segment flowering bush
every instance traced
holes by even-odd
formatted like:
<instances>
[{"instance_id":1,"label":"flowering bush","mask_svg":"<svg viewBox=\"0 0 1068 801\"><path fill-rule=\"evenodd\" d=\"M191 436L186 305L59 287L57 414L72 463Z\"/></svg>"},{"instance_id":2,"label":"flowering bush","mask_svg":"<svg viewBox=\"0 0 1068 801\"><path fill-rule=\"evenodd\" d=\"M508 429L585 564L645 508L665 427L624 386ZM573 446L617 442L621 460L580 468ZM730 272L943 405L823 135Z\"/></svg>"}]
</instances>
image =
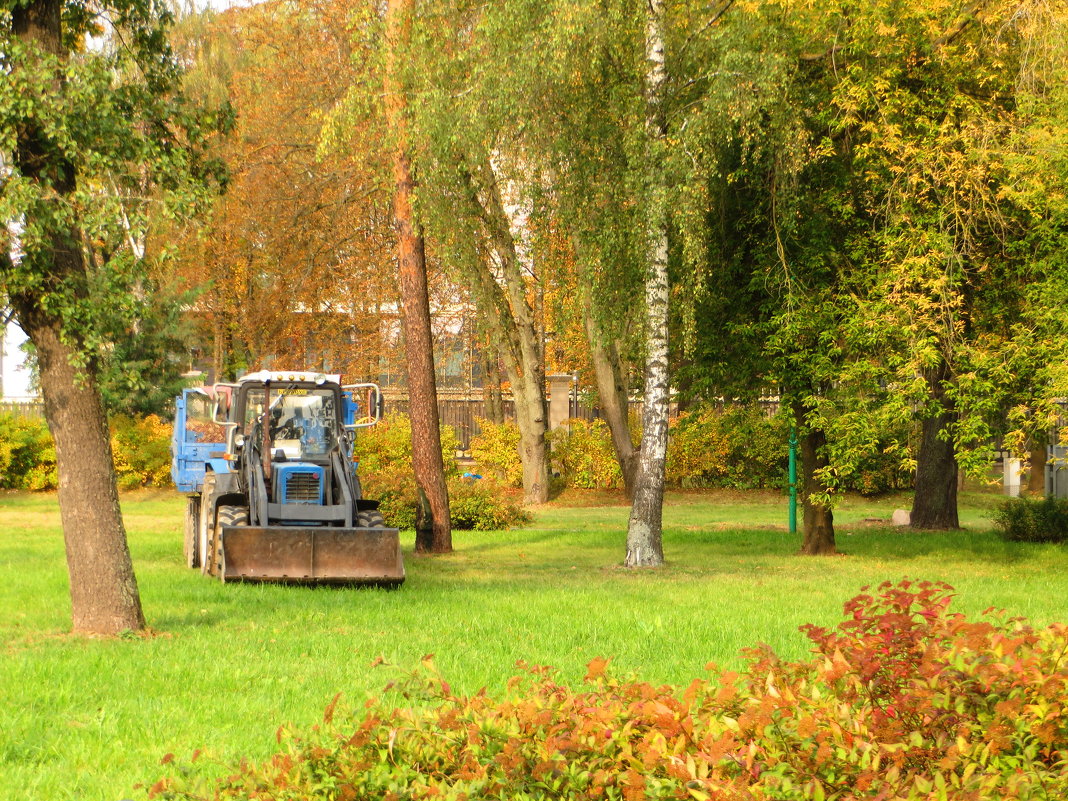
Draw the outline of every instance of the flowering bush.
<instances>
[{"instance_id":1,"label":"flowering bush","mask_svg":"<svg viewBox=\"0 0 1068 801\"><path fill-rule=\"evenodd\" d=\"M685 690L610 677L604 658L590 662L584 688L574 690L559 683L548 668L523 669L499 700L482 691L473 696L456 695L430 663L390 687L390 698L370 701L358 715L339 715L336 697L320 725L307 734L279 730L280 752L262 765L242 761L217 782L193 778L188 769L154 784L148 796L163 799L385 799L687 799L698 801L913 799L966 800L1068 798L1067 629L1063 624L1036 631L1022 621L990 615L975 623L948 611L951 589L947 585L905 582L854 598L846 606L847 619L834 630L804 626L815 647L812 659L784 663L767 646L752 650L748 670L696 679Z\"/></svg>"}]
</instances>

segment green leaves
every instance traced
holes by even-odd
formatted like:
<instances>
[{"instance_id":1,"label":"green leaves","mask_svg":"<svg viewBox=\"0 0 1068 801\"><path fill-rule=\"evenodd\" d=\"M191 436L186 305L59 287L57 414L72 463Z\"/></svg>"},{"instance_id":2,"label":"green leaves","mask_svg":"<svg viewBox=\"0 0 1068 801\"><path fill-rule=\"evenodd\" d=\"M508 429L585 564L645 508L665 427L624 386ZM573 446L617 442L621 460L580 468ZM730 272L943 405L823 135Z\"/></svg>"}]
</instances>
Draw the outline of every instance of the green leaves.
<instances>
[{"instance_id":1,"label":"green leaves","mask_svg":"<svg viewBox=\"0 0 1068 801\"><path fill-rule=\"evenodd\" d=\"M0 49L5 55L5 80L0 86L0 151L12 156L1 184L0 218L17 224L18 257L0 267L0 296L33 298L28 304L62 320L65 336L85 360L97 360L112 343L128 338L137 307L145 310L144 321L153 315L144 299L154 297L147 287L145 245L150 220L166 215L185 217L196 211L220 174L200 153L204 137L220 119L202 118L178 93L179 70L165 39L170 15L161 3L123 1L92 8L82 3L65 3L61 38L69 50L49 46L46 40L15 35L12 12L0 16ZM54 262L56 246L81 251L86 271L58 276Z\"/></svg>"}]
</instances>

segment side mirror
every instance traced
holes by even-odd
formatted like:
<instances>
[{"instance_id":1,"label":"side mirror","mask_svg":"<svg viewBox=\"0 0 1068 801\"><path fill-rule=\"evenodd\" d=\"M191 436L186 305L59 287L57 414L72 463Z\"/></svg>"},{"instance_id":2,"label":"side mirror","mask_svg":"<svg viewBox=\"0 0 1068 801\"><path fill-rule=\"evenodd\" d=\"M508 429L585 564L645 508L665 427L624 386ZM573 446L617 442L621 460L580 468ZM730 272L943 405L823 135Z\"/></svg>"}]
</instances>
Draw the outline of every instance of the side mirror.
<instances>
[{"instance_id":1,"label":"side mirror","mask_svg":"<svg viewBox=\"0 0 1068 801\"><path fill-rule=\"evenodd\" d=\"M345 423L344 427L350 431L360 428L369 427L378 423L384 412L384 401L380 387L373 383L361 383L363 384L343 385L342 391L349 393L355 407L355 411L352 423Z\"/></svg>"}]
</instances>

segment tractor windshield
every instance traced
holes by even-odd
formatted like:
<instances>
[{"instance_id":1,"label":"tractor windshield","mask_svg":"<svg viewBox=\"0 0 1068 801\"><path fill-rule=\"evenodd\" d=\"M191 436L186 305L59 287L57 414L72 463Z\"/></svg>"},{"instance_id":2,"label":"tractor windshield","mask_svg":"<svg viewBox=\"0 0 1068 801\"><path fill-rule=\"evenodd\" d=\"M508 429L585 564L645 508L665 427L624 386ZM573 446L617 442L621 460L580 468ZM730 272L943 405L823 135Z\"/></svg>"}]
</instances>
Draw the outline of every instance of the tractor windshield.
<instances>
[{"instance_id":1,"label":"tractor windshield","mask_svg":"<svg viewBox=\"0 0 1068 801\"><path fill-rule=\"evenodd\" d=\"M334 444L337 433L337 419L336 394L333 390L313 388L287 387L279 390L272 389L270 397L269 428L272 455L281 449L287 459L315 458L326 456ZM247 431L262 418L266 393L262 388L252 388L247 393L244 424Z\"/></svg>"}]
</instances>

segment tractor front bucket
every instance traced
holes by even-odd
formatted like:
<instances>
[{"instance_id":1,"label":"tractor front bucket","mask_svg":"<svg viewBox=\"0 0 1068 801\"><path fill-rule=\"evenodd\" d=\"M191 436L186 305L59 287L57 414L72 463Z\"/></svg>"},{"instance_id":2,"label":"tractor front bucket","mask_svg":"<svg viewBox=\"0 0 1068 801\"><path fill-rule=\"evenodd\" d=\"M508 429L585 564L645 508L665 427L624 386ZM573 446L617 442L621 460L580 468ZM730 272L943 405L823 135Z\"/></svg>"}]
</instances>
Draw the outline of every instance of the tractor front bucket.
<instances>
[{"instance_id":1,"label":"tractor front bucket","mask_svg":"<svg viewBox=\"0 0 1068 801\"><path fill-rule=\"evenodd\" d=\"M351 528L276 526L265 527L233 526L220 529L221 577L223 581L259 581L318 584L370 584L382 586L398 586L406 579L399 541L399 530L391 528Z\"/></svg>"}]
</instances>

